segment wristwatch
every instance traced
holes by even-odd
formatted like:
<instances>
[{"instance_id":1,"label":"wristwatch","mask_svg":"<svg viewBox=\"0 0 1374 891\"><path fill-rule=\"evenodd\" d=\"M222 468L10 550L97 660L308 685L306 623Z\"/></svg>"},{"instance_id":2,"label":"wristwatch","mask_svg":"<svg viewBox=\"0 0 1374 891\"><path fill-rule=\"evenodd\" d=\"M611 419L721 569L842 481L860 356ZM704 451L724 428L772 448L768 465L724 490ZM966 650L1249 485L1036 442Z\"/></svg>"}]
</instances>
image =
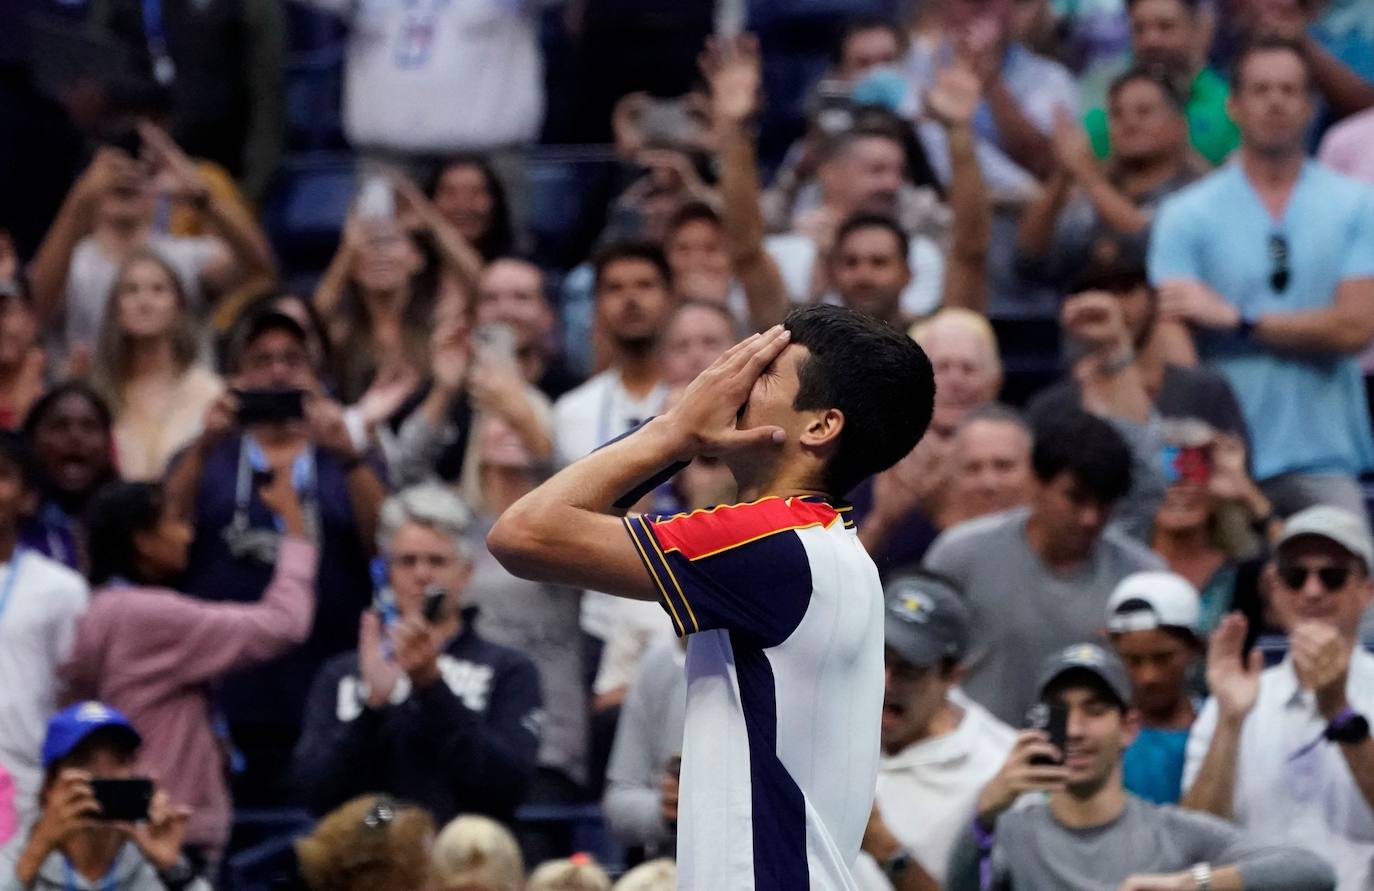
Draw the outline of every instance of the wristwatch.
<instances>
[{"instance_id":1,"label":"wristwatch","mask_svg":"<svg viewBox=\"0 0 1374 891\"><path fill-rule=\"evenodd\" d=\"M914 861L913 857L905 850L900 849L886 859L882 865L882 870L886 878L891 882L895 882L909 870Z\"/></svg>"},{"instance_id":2,"label":"wristwatch","mask_svg":"<svg viewBox=\"0 0 1374 891\"><path fill-rule=\"evenodd\" d=\"M1252 335L1257 322L1258 315L1242 311L1235 332L1236 336L1242 339L1249 340Z\"/></svg>"},{"instance_id":3,"label":"wristwatch","mask_svg":"<svg viewBox=\"0 0 1374 891\"><path fill-rule=\"evenodd\" d=\"M1325 739L1340 744L1356 744L1361 743L1370 737L1370 726L1368 720L1362 715L1347 707L1331 720L1323 734Z\"/></svg>"},{"instance_id":4,"label":"wristwatch","mask_svg":"<svg viewBox=\"0 0 1374 891\"><path fill-rule=\"evenodd\" d=\"M1211 865L1205 862L1199 862L1191 867L1190 874L1195 884L1196 891L1211 891L1213 875Z\"/></svg>"}]
</instances>

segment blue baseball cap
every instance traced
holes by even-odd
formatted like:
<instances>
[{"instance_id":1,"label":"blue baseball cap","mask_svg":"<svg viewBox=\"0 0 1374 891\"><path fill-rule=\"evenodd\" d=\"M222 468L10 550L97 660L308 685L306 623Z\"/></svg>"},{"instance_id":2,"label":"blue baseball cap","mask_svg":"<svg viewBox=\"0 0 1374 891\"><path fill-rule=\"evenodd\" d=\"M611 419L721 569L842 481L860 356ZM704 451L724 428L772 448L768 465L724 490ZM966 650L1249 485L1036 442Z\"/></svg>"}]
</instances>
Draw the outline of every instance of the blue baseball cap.
<instances>
[{"instance_id":1,"label":"blue baseball cap","mask_svg":"<svg viewBox=\"0 0 1374 891\"><path fill-rule=\"evenodd\" d=\"M50 719L42 748L42 762L45 770L52 767L54 763L66 757L95 731L110 728L121 731L133 749L141 746L142 739L126 716L115 709L97 701L86 701L74 704L58 712Z\"/></svg>"}]
</instances>

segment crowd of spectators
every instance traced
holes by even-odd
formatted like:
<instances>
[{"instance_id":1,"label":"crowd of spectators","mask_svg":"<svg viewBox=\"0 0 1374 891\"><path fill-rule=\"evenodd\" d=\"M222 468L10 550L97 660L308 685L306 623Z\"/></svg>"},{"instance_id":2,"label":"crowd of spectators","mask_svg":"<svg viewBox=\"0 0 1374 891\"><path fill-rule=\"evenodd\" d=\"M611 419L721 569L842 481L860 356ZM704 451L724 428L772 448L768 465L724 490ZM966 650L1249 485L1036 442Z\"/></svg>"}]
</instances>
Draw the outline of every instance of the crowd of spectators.
<instances>
[{"instance_id":1,"label":"crowd of spectators","mask_svg":"<svg viewBox=\"0 0 1374 891\"><path fill-rule=\"evenodd\" d=\"M685 702L684 641L659 606L513 577L484 546L495 518L552 473L659 414L730 345L808 303L840 304L907 333L931 358L937 385L930 432L903 460L849 493L858 530L885 583L887 674L875 802L854 875L863 891L967 889L1374 891L1374 548L1369 511L1374 455L1374 3L1369 0L854 0L804 14L787 1L0 0L0 318L0 889L352 889L657 891L672 887ZM701 457L632 508L666 515L734 501L729 469ZM320 139L341 176L306 189L292 171L317 168ZM543 157L568 157L572 181L551 192ZM797 35L810 27L833 45L823 66Z\"/></svg>"}]
</instances>

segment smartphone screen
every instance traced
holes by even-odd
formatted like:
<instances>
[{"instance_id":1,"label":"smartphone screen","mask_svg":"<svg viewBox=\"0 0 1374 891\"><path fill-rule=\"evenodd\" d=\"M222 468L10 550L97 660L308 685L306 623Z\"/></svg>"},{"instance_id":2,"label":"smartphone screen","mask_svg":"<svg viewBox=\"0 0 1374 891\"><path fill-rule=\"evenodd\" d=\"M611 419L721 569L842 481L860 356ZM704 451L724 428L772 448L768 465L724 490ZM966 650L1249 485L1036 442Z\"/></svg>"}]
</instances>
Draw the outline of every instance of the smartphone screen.
<instances>
[{"instance_id":1,"label":"smartphone screen","mask_svg":"<svg viewBox=\"0 0 1374 891\"><path fill-rule=\"evenodd\" d=\"M135 822L147 819L153 791L152 780L145 778L128 778L124 779L96 779L91 782L92 791L100 807L100 812L95 818L106 821Z\"/></svg>"},{"instance_id":2,"label":"smartphone screen","mask_svg":"<svg viewBox=\"0 0 1374 891\"><path fill-rule=\"evenodd\" d=\"M239 403L237 417L240 424L247 425L262 423L282 423L304 418L304 391L297 389L250 389L234 391Z\"/></svg>"},{"instance_id":3,"label":"smartphone screen","mask_svg":"<svg viewBox=\"0 0 1374 891\"><path fill-rule=\"evenodd\" d=\"M422 613L426 622L432 625L437 623L443 617L447 596L447 590L440 585L430 585L425 588Z\"/></svg>"},{"instance_id":4,"label":"smartphone screen","mask_svg":"<svg viewBox=\"0 0 1374 891\"><path fill-rule=\"evenodd\" d=\"M1062 757L1067 748L1068 709L1059 703L1037 703L1028 711L1026 725L1028 729L1042 730L1047 733L1050 743L1058 749L1061 755L1059 759L1037 756L1031 760L1031 764L1048 765L1058 765L1063 763Z\"/></svg>"},{"instance_id":5,"label":"smartphone screen","mask_svg":"<svg viewBox=\"0 0 1374 891\"><path fill-rule=\"evenodd\" d=\"M1170 485L1180 481L1204 485L1208 482L1211 472L1210 454L1205 446L1175 446L1171 445L1161 448L1161 469L1165 484Z\"/></svg>"}]
</instances>

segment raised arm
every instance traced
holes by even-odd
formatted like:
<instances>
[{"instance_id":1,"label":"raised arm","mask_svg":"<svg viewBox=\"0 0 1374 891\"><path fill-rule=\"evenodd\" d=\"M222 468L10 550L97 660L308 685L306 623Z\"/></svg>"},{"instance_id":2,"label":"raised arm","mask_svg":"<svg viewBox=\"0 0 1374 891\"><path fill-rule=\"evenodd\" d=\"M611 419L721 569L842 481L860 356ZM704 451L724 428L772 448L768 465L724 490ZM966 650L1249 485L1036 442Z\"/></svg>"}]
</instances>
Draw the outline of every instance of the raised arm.
<instances>
[{"instance_id":1,"label":"raised arm","mask_svg":"<svg viewBox=\"0 0 1374 891\"><path fill-rule=\"evenodd\" d=\"M104 147L97 151L91 162L74 183L28 267L35 310L41 322L48 323L61 314L69 269L76 244L93 229L98 204L108 192L121 182L136 181L140 175L135 161L122 151L112 147Z\"/></svg>"},{"instance_id":2,"label":"raised arm","mask_svg":"<svg viewBox=\"0 0 1374 891\"><path fill-rule=\"evenodd\" d=\"M508 571L529 580L555 582L635 599L654 600L660 596L635 546L618 519L612 515L616 502L645 481L668 468L701 455L718 455L737 449L776 446L784 435L780 428L766 426L737 431L734 420L756 380L789 342L789 333L779 326L737 344L695 379L679 402L664 415L573 464L519 500L501 516L486 539L491 552Z\"/></svg>"},{"instance_id":3,"label":"raised arm","mask_svg":"<svg viewBox=\"0 0 1374 891\"><path fill-rule=\"evenodd\" d=\"M1052 136L1052 145L1058 164L1083 190L1099 216L1109 226L1122 234L1134 234L1142 231L1149 225L1150 215L1141 209L1124 193L1111 183L1092 149L1088 135L1079 122L1061 108L1056 110L1055 125Z\"/></svg>"},{"instance_id":4,"label":"raised arm","mask_svg":"<svg viewBox=\"0 0 1374 891\"><path fill-rule=\"evenodd\" d=\"M761 73L758 43L751 35L743 35L732 41L712 40L701 60L702 71L711 86L713 121L720 147L721 174L720 189L723 199L723 221L728 237L733 272L742 284L748 304L750 327L758 332L782 321L791 305L786 288L775 262L764 249L765 228L754 143L748 128L758 108Z\"/></svg>"},{"instance_id":5,"label":"raised arm","mask_svg":"<svg viewBox=\"0 0 1374 891\"><path fill-rule=\"evenodd\" d=\"M268 238L250 212L238 202L221 200L208 187L195 165L162 129L145 122L138 127L145 147L158 168L157 185L177 198L189 201L201 212L209 229L223 241L227 250L201 271L201 278L206 284L221 292L236 283L256 277L274 277L276 270Z\"/></svg>"},{"instance_id":6,"label":"raised arm","mask_svg":"<svg viewBox=\"0 0 1374 891\"><path fill-rule=\"evenodd\" d=\"M438 252L440 261L446 270L453 274L472 299L476 294L484 264L482 257L460 232L444 218L433 203L408 177L398 173L392 175L391 180L402 211L412 213L422 229L430 234Z\"/></svg>"},{"instance_id":7,"label":"raised arm","mask_svg":"<svg viewBox=\"0 0 1374 891\"><path fill-rule=\"evenodd\" d=\"M943 280L942 306L960 307L983 313L986 305L986 264L991 232L991 210L975 148L975 140L971 123L980 101L980 82L971 67L963 63L957 63L941 71L925 99L924 108L947 130L951 169L948 198L952 213L952 233Z\"/></svg>"},{"instance_id":8,"label":"raised arm","mask_svg":"<svg viewBox=\"0 0 1374 891\"><path fill-rule=\"evenodd\" d=\"M1211 638L1207 662L1207 680L1212 696L1194 727L1189 741L1184 781L1188 787L1180 803L1185 808L1208 812L1224 819L1231 819L1234 797L1236 764L1244 721L1253 708L1258 695L1262 656L1257 649L1244 657L1243 650L1248 623L1240 613L1232 613L1223 618Z\"/></svg>"}]
</instances>

